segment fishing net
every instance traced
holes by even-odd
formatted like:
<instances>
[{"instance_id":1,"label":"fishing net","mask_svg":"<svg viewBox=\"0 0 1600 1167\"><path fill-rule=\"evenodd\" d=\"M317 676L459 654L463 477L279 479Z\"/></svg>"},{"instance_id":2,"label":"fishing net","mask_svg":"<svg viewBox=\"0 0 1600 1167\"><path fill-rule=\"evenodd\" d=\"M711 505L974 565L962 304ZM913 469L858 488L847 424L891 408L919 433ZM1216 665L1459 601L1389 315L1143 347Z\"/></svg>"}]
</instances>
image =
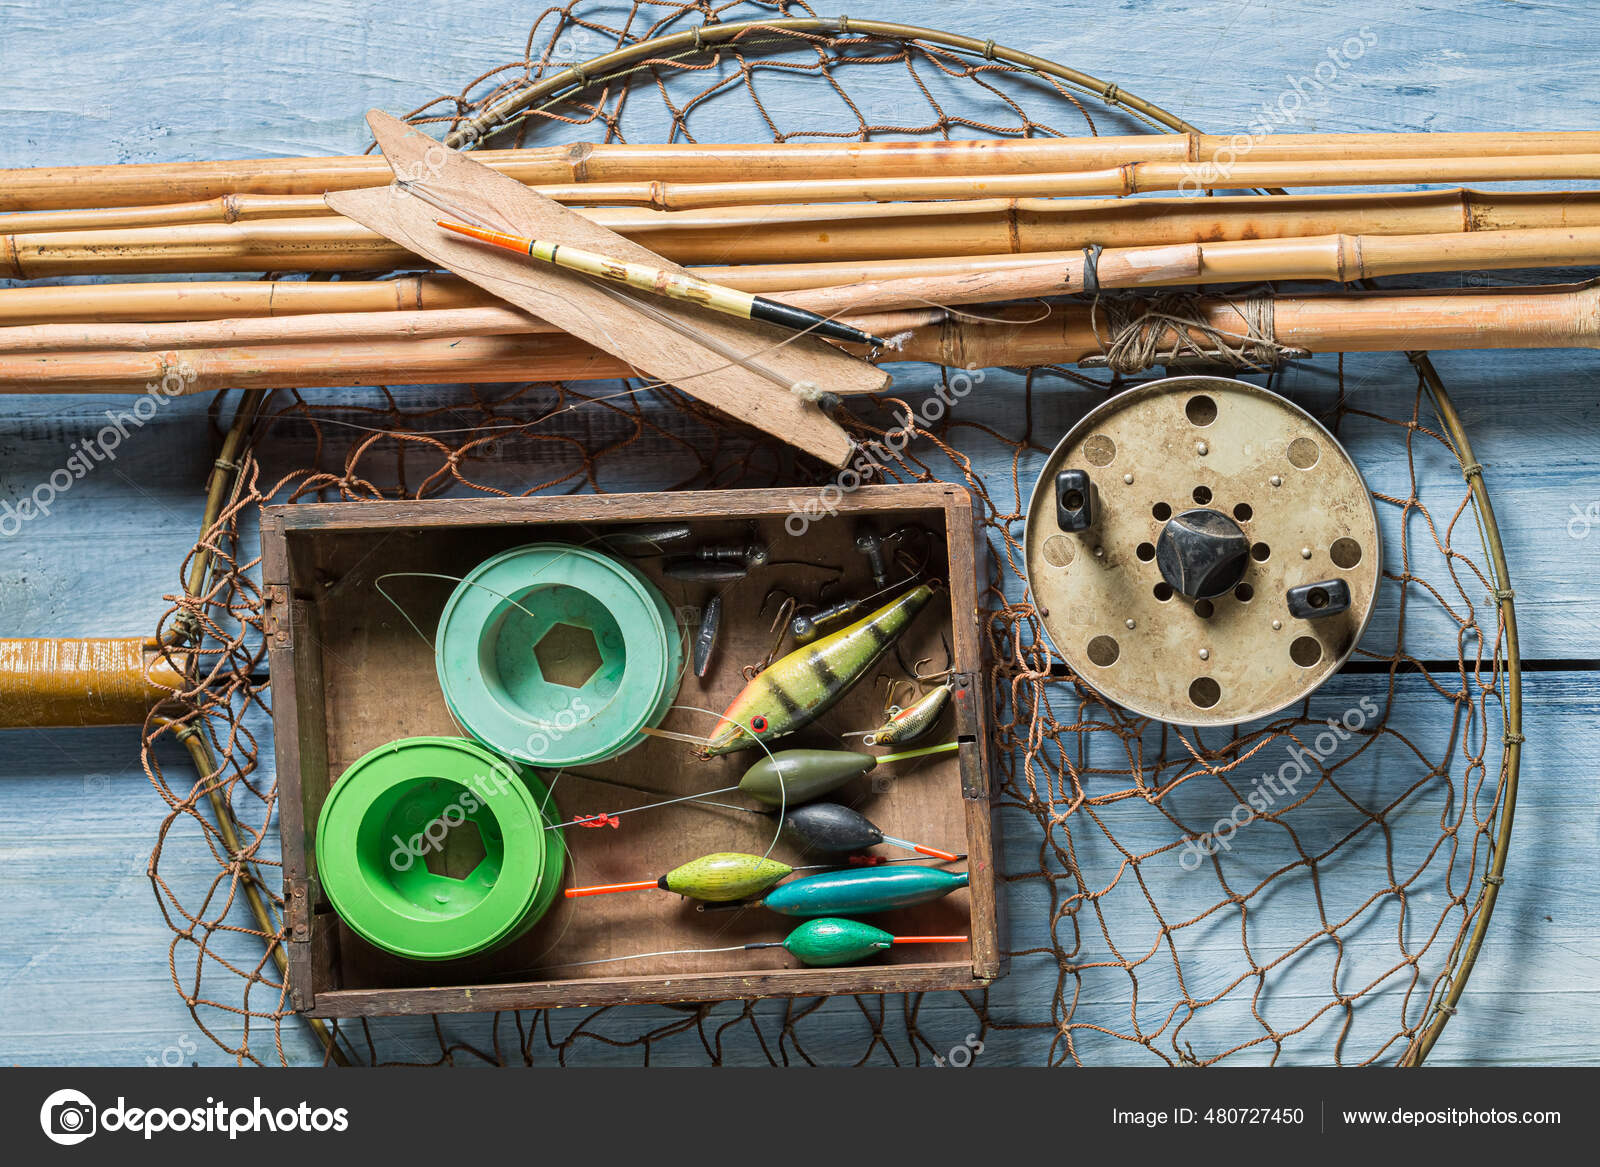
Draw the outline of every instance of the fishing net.
<instances>
[{"instance_id":1,"label":"fishing net","mask_svg":"<svg viewBox=\"0 0 1600 1167\"><path fill-rule=\"evenodd\" d=\"M977 371L980 386L935 420L913 409L950 374L927 366L897 367L894 392L840 414L858 440L884 436L895 413L923 419L905 450L884 460L885 482L951 480L971 491L989 549L985 605L1009 974L983 992L372 1020L334 1025L334 1056L293 1015L276 959L287 936L275 827L277 787L266 757L270 694L254 520L265 503L824 483L826 470L667 387L544 384L272 393L262 404L237 456L218 463L224 505L188 562L162 630L200 645L193 686L148 725L143 764L169 807L150 868L171 931L171 978L203 1031L241 1062L522 1063L617 1061L726 1064L1419 1063L1456 1009L1498 890L1520 738L1512 599L1485 486L1452 403L1424 357L1322 358L1268 379L1333 429L1368 476L1384 528L1385 569L1378 615L1352 662L1324 689L1266 724L1203 733L1161 725L1105 705L1061 664L1027 595L1020 542L1027 494L1046 454L1077 416L1130 379L1055 369ZM894 136L1023 136L1147 130L1152 109L1116 90L992 45L836 21L752 30L725 45L706 44L693 30L721 22L811 17L804 4L644 4L553 7L536 20L521 57L412 112L413 122L456 133L510 94L566 77L553 93L498 121L493 146L573 141L717 141L719 127L761 119L777 142ZM613 75L581 66L613 48L684 34ZM1291 793L1262 798L1261 776L1286 773L1291 758L1301 773ZM161 744L181 739L205 771L198 783ZM247 405L230 396L216 408L218 426Z\"/></svg>"}]
</instances>

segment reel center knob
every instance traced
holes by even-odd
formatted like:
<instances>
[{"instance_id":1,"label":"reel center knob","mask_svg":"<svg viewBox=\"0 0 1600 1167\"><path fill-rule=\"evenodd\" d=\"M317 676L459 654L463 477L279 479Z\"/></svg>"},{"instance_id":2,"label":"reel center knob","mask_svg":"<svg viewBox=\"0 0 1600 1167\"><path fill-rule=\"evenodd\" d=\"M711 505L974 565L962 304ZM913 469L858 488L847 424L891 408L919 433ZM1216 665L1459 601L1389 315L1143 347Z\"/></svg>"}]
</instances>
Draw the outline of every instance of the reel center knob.
<instances>
[{"instance_id":1,"label":"reel center knob","mask_svg":"<svg viewBox=\"0 0 1600 1167\"><path fill-rule=\"evenodd\" d=\"M1162 577L1177 593L1192 599L1215 598L1235 587L1241 580L1249 561L1251 544L1241 527L1231 518L1211 508L1195 508L1175 515L1166 523L1157 540L1156 561Z\"/></svg>"}]
</instances>

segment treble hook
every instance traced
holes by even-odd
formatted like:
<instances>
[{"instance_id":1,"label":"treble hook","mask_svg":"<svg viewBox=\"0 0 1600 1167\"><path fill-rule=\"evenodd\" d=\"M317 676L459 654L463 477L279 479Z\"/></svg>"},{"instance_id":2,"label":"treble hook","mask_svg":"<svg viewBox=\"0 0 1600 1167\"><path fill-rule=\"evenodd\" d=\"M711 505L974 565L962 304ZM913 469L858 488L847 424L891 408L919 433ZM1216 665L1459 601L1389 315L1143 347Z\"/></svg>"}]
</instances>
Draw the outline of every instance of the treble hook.
<instances>
[{"instance_id":1,"label":"treble hook","mask_svg":"<svg viewBox=\"0 0 1600 1167\"><path fill-rule=\"evenodd\" d=\"M889 717L899 712L901 706L895 701L895 695L899 686L904 685L910 686L913 693L917 692L915 684L911 681L906 679L889 677L881 674L878 680L887 682L887 689L884 707L884 717Z\"/></svg>"},{"instance_id":2,"label":"treble hook","mask_svg":"<svg viewBox=\"0 0 1600 1167\"><path fill-rule=\"evenodd\" d=\"M757 615L764 613L774 594L781 594L785 597L779 606L770 631L774 637L771 647L762 660L757 664L744 666L741 671L747 681L752 680L772 664L782 646L787 632L787 626L794 613L797 601L795 596L786 592L781 587L773 587L765 596Z\"/></svg>"}]
</instances>

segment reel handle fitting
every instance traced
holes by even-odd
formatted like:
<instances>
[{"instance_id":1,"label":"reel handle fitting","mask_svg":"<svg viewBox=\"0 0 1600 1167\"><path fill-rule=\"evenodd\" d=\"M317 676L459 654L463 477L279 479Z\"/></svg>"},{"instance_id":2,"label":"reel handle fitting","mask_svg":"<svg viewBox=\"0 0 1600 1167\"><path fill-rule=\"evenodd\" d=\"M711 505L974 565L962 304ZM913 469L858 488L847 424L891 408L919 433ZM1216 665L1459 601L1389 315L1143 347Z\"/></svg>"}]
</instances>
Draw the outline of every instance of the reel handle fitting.
<instances>
[{"instance_id":1,"label":"reel handle fitting","mask_svg":"<svg viewBox=\"0 0 1600 1167\"><path fill-rule=\"evenodd\" d=\"M1344 579L1331 579L1288 589L1286 596L1289 613L1297 619L1310 620L1338 614L1347 611L1351 604L1351 591Z\"/></svg>"},{"instance_id":2,"label":"reel handle fitting","mask_svg":"<svg viewBox=\"0 0 1600 1167\"><path fill-rule=\"evenodd\" d=\"M1178 593L1191 599L1209 599L1219 596L1235 587L1242 578L1249 561L1251 543L1241 527L1231 518L1211 508L1196 508L1174 515L1162 529L1156 544L1156 562L1163 579Z\"/></svg>"},{"instance_id":3,"label":"reel handle fitting","mask_svg":"<svg viewBox=\"0 0 1600 1167\"><path fill-rule=\"evenodd\" d=\"M1080 469L1068 469L1060 472L1055 479L1057 524L1063 532L1081 532L1093 525L1095 512L1095 488L1087 473Z\"/></svg>"}]
</instances>

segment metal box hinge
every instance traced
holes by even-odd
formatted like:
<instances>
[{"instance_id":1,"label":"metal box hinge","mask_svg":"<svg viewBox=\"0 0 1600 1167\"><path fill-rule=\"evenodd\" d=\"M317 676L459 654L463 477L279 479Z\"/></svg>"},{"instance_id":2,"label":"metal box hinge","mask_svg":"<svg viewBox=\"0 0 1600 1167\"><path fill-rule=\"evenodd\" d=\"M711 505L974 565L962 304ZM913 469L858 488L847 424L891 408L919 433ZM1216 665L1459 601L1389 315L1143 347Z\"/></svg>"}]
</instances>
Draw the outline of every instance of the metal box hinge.
<instances>
[{"instance_id":1,"label":"metal box hinge","mask_svg":"<svg viewBox=\"0 0 1600 1167\"><path fill-rule=\"evenodd\" d=\"M315 898L311 884L306 879L288 879L285 884L286 907L285 912L289 941L293 943L309 943L311 939L312 904Z\"/></svg>"},{"instance_id":2,"label":"metal box hinge","mask_svg":"<svg viewBox=\"0 0 1600 1167\"><path fill-rule=\"evenodd\" d=\"M283 647L291 642L291 620L289 616L290 604L287 587L280 585L270 585L265 588L266 600L263 617L265 634L272 645Z\"/></svg>"},{"instance_id":3,"label":"metal box hinge","mask_svg":"<svg viewBox=\"0 0 1600 1167\"><path fill-rule=\"evenodd\" d=\"M960 764L963 799L984 798L982 751L985 745L980 739L982 721L978 709L981 687L972 673L960 672L953 674L954 688L951 699L955 710L955 725L957 740L962 745L958 753Z\"/></svg>"}]
</instances>

